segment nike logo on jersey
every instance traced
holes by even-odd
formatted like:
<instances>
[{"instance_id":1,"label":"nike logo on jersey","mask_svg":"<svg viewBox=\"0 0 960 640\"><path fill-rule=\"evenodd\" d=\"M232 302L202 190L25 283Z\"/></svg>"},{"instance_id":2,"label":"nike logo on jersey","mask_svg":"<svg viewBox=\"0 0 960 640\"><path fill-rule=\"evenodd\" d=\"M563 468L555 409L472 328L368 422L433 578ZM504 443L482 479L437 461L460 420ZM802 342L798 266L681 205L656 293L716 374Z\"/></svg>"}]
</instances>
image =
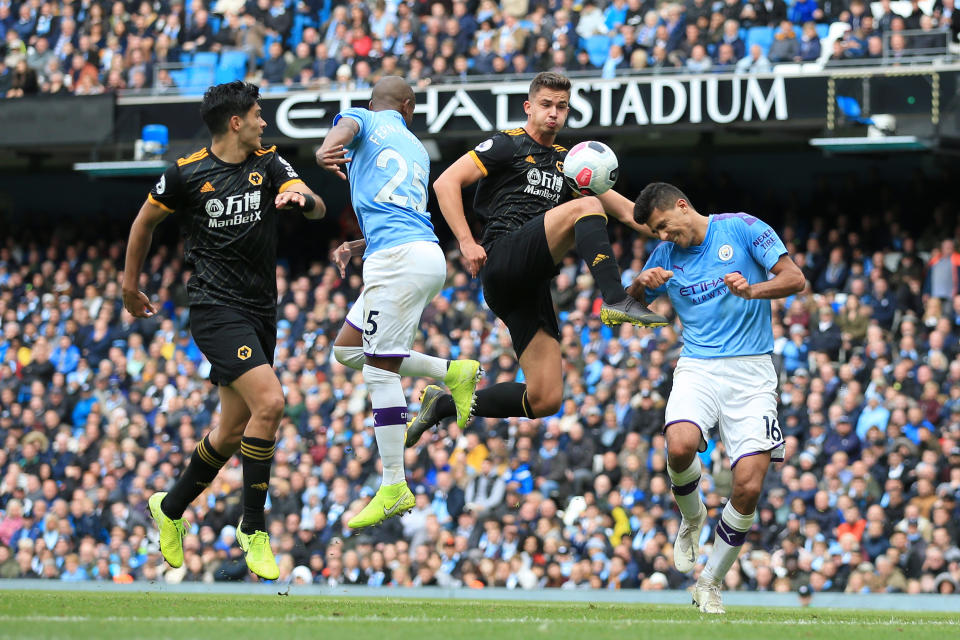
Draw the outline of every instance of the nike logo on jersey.
<instances>
[{"instance_id":1,"label":"nike logo on jersey","mask_svg":"<svg viewBox=\"0 0 960 640\"><path fill-rule=\"evenodd\" d=\"M597 255L593 261L591 266L593 267L597 266L600 262L609 258L610 257L602 253Z\"/></svg>"},{"instance_id":2,"label":"nike logo on jersey","mask_svg":"<svg viewBox=\"0 0 960 640\"><path fill-rule=\"evenodd\" d=\"M682 266L674 264L672 268L676 271L684 272L684 268Z\"/></svg>"},{"instance_id":3,"label":"nike logo on jersey","mask_svg":"<svg viewBox=\"0 0 960 640\"><path fill-rule=\"evenodd\" d=\"M389 517L398 511L400 507L403 500L403 496L401 495L394 504L393 506L388 509L385 505L383 508L384 514L385 517Z\"/></svg>"},{"instance_id":4,"label":"nike logo on jersey","mask_svg":"<svg viewBox=\"0 0 960 640\"><path fill-rule=\"evenodd\" d=\"M536 162L532 155L528 155L525 159L526 162L533 164L537 163Z\"/></svg>"},{"instance_id":5,"label":"nike logo on jersey","mask_svg":"<svg viewBox=\"0 0 960 640\"><path fill-rule=\"evenodd\" d=\"M211 183L212 182L206 181L203 185L200 190L201 193L208 193L213 192L216 190L215 189Z\"/></svg>"}]
</instances>

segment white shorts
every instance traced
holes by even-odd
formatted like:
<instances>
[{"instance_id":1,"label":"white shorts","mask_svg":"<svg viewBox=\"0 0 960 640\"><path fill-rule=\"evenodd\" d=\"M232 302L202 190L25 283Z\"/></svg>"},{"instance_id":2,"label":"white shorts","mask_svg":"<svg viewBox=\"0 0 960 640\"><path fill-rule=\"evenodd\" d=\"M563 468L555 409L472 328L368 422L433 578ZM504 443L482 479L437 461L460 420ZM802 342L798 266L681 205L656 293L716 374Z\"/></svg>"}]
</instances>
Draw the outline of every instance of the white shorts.
<instances>
[{"instance_id":1,"label":"white shorts","mask_svg":"<svg viewBox=\"0 0 960 640\"><path fill-rule=\"evenodd\" d=\"M777 419L777 378L770 354L709 359L683 357L679 359L674 375L674 381L665 412L665 428L674 423L684 421L692 422L699 427L705 441L711 428L718 426L721 439L733 466L743 457L771 451L771 460L777 462L784 460L783 435Z\"/></svg>"},{"instance_id":2,"label":"white shorts","mask_svg":"<svg viewBox=\"0 0 960 640\"><path fill-rule=\"evenodd\" d=\"M404 357L409 355L425 307L441 290L446 277L446 262L443 252L436 242L415 241L375 252L364 261L363 270L364 289L347 314L346 322L361 332L365 356Z\"/></svg>"}]
</instances>

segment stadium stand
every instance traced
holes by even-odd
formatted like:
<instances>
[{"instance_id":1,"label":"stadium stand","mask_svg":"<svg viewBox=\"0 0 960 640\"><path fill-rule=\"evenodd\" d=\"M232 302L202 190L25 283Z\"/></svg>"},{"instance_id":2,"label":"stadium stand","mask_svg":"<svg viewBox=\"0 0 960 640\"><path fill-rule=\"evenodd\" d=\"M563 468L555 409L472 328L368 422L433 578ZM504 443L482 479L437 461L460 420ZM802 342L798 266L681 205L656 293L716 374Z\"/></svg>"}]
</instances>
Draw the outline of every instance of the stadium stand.
<instances>
[{"instance_id":1,"label":"stadium stand","mask_svg":"<svg viewBox=\"0 0 960 640\"><path fill-rule=\"evenodd\" d=\"M702 5L634 0L618 8L603 2L587 4L589 16L582 16L583 6L566 1L540 0L523 4L521 14L490 1L460 0L453 2L294 2L290 0L216 1L81 2L13 0L0 6L0 96L13 97L43 93L154 92L196 94L211 83L240 78L262 83L271 43L281 42L283 63L293 63L297 44L308 43L309 72L292 78L273 90L350 86L354 79L337 85L325 60L314 60L317 45L324 44L337 68L345 64L355 80L358 63L370 64L375 81L386 57L394 57L397 69L418 85L479 79L492 73L516 72L512 59L522 53L527 60L542 60L541 69L526 68L527 73L550 68L569 73L595 73L604 66L612 46L622 47L624 60L637 62L617 67L617 73L686 72L690 47L683 44L687 23L697 26L698 36L716 62L725 21L733 20L748 45L760 44L765 57L778 34L778 18L755 2L716 4L705 14ZM871 3L856 0L840 11L834 3L793 2L788 15L797 27L813 19L821 42L821 64L847 63L853 65L900 64L955 56L960 21L950 1L922 1L916 11L909 2ZM551 50L565 53L547 58L535 43L544 36ZM455 72L454 57L467 55L467 68ZM432 65L437 56L445 58L446 65ZM586 60L575 54L586 51Z\"/></svg>"}]
</instances>

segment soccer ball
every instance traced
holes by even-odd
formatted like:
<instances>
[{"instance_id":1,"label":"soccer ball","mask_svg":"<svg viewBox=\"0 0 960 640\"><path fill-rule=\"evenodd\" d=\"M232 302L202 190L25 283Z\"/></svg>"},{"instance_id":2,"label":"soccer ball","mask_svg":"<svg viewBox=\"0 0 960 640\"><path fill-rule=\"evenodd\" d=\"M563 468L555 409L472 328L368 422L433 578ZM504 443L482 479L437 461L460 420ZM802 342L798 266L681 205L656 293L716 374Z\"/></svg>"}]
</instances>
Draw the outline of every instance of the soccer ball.
<instances>
[{"instance_id":1,"label":"soccer ball","mask_svg":"<svg viewBox=\"0 0 960 640\"><path fill-rule=\"evenodd\" d=\"M577 144L569 150L564 161L564 174L569 186L584 195L601 195L613 187L617 180L619 171L617 158L614 152L605 144L595 141L585 141Z\"/></svg>"}]
</instances>

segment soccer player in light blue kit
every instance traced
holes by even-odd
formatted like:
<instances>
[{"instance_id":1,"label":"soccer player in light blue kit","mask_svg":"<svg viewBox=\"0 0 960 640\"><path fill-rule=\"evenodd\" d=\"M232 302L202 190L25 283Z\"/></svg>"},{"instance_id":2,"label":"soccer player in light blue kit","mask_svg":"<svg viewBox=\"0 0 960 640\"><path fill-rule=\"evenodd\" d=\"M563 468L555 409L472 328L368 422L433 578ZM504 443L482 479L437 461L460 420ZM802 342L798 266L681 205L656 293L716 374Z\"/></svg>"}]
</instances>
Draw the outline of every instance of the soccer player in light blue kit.
<instances>
[{"instance_id":1,"label":"soccer player in light blue kit","mask_svg":"<svg viewBox=\"0 0 960 640\"><path fill-rule=\"evenodd\" d=\"M682 519L674 549L675 567L688 574L697 562L700 536L707 514L698 490L701 472L698 456L710 428L717 426L733 469L734 487L716 529L713 550L696 584L689 590L701 613L724 614L720 591L722 580L736 559L755 516L757 502L770 461L783 461L784 442L777 420L777 380L771 357L773 346L770 299L785 297L803 290L806 281L772 227L744 212L702 216L680 189L664 182L647 185L635 201L634 217L638 224L646 224L661 240L628 292L644 304L666 293L682 323L683 348L674 375L674 384L666 407L665 426L669 476Z\"/></svg>"},{"instance_id":2,"label":"soccer player in light blue kit","mask_svg":"<svg viewBox=\"0 0 960 640\"><path fill-rule=\"evenodd\" d=\"M443 378L447 361L410 352L424 307L440 292L446 276L446 263L427 210L429 158L422 144L408 128L413 118L415 99L412 89L398 75L381 79L372 90L370 109L351 108L341 112L317 153L318 165L346 179L343 169L349 162L351 199L364 237L364 290L347 319L362 338L361 346L351 347L339 343L337 359L358 367L361 354L365 360L362 369L373 407L375 434L383 468L382 485L369 503L347 523L352 529L370 526L414 508L415 500L405 481L403 459L407 406L399 374L406 360L410 360L402 373ZM472 371L467 397L472 402L478 371Z\"/></svg>"}]
</instances>

